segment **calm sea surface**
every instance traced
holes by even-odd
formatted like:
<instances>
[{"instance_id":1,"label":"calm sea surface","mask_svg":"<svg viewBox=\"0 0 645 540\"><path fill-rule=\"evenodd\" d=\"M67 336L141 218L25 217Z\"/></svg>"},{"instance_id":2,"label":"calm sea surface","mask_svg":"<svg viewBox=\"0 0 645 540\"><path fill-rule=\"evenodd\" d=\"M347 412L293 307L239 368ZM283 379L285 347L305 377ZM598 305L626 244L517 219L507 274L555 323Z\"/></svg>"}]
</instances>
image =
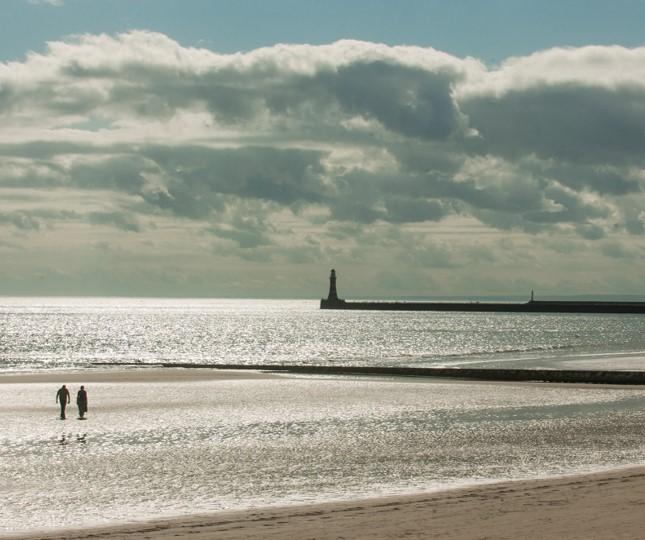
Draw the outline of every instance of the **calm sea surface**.
<instances>
[{"instance_id":1,"label":"calm sea surface","mask_svg":"<svg viewBox=\"0 0 645 540\"><path fill-rule=\"evenodd\" d=\"M59 421L54 396L60 382L0 383L0 533L116 522L262 505L274 505L424 491L501 479L529 478L645 463L645 389L575 385L502 384L371 377L311 377L281 376L276 378L123 383L97 382L87 384L90 400L89 418L82 422L76 420L73 404L67 420ZM289 363L410 366L462 365L610 369L645 369L645 317L625 315L563 315L320 311L316 301L77 299L5 299L0 299L0 372L71 370L89 371L93 362Z\"/></svg>"},{"instance_id":2,"label":"calm sea surface","mask_svg":"<svg viewBox=\"0 0 645 540\"><path fill-rule=\"evenodd\" d=\"M0 370L82 368L96 362L186 362L193 363L382 365L387 366L454 366L476 364L483 366L645 369L645 315L510 314L498 313L367 312L318 310L318 301L118 299L84 298L61 299L0 298Z\"/></svg>"}]
</instances>

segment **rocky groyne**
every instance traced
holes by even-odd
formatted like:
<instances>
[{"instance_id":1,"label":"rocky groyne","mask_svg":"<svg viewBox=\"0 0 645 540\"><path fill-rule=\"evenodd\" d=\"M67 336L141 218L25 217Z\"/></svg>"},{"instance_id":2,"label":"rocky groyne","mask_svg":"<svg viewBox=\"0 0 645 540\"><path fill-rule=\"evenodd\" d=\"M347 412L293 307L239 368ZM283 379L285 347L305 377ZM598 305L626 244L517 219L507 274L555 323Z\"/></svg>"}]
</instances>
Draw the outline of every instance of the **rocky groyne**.
<instances>
[{"instance_id":1,"label":"rocky groyne","mask_svg":"<svg viewBox=\"0 0 645 540\"><path fill-rule=\"evenodd\" d=\"M613 385L645 385L645 371L579 370L512 369L458 368L439 367L431 368L368 366L295 365L236 364L149 363L102 363L92 364L103 366L123 366L183 368L191 369L202 368L229 370L250 370L266 372L318 375L359 376L408 377L462 379L493 381L608 384Z\"/></svg>"}]
</instances>

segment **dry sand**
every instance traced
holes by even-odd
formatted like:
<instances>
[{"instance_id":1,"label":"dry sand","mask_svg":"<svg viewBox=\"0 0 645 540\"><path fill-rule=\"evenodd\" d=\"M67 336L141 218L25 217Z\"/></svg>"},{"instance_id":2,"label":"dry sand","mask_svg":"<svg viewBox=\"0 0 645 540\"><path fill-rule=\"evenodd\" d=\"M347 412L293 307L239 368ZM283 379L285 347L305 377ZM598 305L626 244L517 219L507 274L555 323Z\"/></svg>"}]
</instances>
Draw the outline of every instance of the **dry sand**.
<instances>
[{"instance_id":1,"label":"dry sand","mask_svg":"<svg viewBox=\"0 0 645 540\"><path fill-rule=\"evenodd\" d=\"M449 539L516 539L640 539L645 537L645 466L593 474L549 479L492 484L429 494L276 508L264 508L151 521L134 524L13 537L35 539L154 539L186 538L197 539L308 539L373 539L426 538Z\"/></svg>"}]
</instances>

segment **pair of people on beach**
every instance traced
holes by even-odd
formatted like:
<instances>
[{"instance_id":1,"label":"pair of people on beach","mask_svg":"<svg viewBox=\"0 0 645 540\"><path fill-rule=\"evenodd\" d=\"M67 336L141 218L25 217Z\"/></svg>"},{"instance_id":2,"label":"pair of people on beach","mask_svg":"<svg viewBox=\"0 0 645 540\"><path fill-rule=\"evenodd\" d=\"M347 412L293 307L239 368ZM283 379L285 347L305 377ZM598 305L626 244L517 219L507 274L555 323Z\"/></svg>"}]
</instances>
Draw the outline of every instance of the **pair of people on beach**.
<instances>
[{"instance_id":1,"label":"pair of people on beach","mask_svg":"<svg viewBox=\"0 0 645 540\"><path fill-rule=\"evenodd\" d=\"M60 418L64 419L66 418L65 414L66 406L71 402L70 393L65 384L57 391L56 398L56 402L60 404ZM84 419L84 416L88 408L88 402L87 393L83 386L81 386L78 392L76 401L79 412L79 419Z\"/></svg>"}]
</instances>

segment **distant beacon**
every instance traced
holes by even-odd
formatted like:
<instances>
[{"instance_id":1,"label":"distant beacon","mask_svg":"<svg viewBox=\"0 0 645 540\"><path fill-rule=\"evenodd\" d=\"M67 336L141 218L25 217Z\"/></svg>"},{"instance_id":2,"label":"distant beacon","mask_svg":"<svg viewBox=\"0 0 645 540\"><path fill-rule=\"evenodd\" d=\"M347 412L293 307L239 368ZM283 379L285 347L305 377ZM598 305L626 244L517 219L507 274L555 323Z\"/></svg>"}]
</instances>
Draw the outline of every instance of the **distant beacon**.
<instances>
[{"instance_id":1,"label":"distant beacon","mask_svg":"<svg viewBox=\"0 0 645 540\"><path fill-rule=\"evenodd\" d=\"M336 274L335 269L332 269L330 273L329 282L330 282L329 291L327 299L321 299L320 305L321 309L336 309L340 308L345 305L345 301L338 298L337 290L336 285Z\"/></svg>"},{"instance_id":2,"label":"distant beacon","mask_svg":"<svg viewBox=\"0 0 645 540\"><path fill-rule=\"evenodd\" d=\"M330 285L329 292L327 300L332 302L338 300L337 290L336 285L336 274L335 269L331 269L330 278L329 277Z\"/></svg>"}]
</instances>

